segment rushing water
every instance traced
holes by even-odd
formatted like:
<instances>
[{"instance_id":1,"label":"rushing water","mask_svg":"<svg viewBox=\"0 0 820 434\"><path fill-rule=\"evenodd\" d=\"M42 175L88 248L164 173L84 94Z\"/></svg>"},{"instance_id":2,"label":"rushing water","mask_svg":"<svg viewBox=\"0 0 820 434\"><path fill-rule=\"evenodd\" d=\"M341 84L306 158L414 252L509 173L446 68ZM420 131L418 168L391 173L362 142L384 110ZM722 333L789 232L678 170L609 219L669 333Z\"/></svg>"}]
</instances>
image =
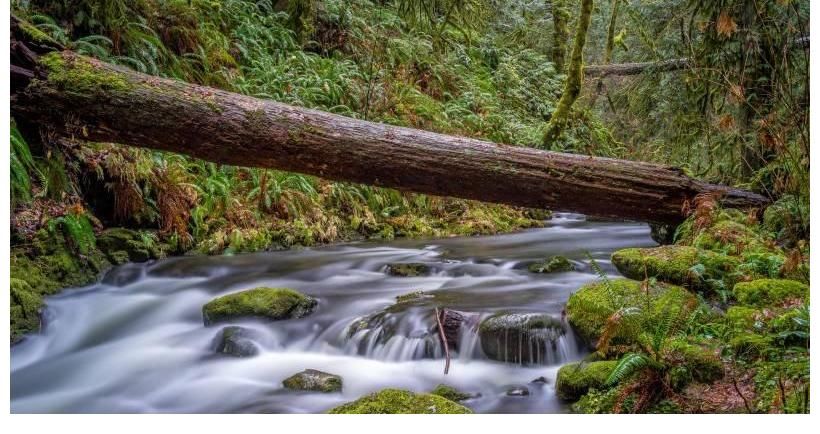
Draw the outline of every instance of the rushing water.
<instances>
[{"instance_id":1,"label":"rushing water","mask_svg":"<svg viewBox=\"0 0 820 434\"><path fill-rule=\"evenodd\" d=\"M265 412L284 413L321 412L370 392L389 387L428 392L441 382L480 396L464 403L476 412L513 413L546 413L566 411L554 394L555 375L561 364L583 357L585 351L569 330L542 360L524 364L493 361L484 356L475 327L461 327L459 351L453 353L449 374L445 376L442 349L434 334L433 301L388 316L382 324L355 331L351 325L394 304L396 296L420 290L446 296L447 308L475 313L479 319L498 311L549 313L559 319L567 297L581 285L595 279L585 252L589 253L608 274L617 274L608 260L613 249L653 245L646 224L587 222L582 216L562 214L551 220L546 228L496 236L354 244L310 249L216 257L181 257L144 264L127 264L113 269L96 285L66 291L48 299L42 334L32 335L11 349L11 407L13 412ZM302 319L275 322L245 321L237 323L253 330L260 352L256 357L236 358L214 354L213 342L222 327L203 327L201 306L216 296L258 286L292 287L319 299L316 312ZM282 379L310 367L343 376L343 392L328 394L290 391L282 387ZM565 255L575 263L577 271L552 274L527 273L526 263L557 254ZM423 277L391 277L383 271L390 262L427 262L434 273ZM526 385L530 396L506 396L508 387ZM548 383L530 383L538 377L546 377Z\"/></svg>"}]
</instances>

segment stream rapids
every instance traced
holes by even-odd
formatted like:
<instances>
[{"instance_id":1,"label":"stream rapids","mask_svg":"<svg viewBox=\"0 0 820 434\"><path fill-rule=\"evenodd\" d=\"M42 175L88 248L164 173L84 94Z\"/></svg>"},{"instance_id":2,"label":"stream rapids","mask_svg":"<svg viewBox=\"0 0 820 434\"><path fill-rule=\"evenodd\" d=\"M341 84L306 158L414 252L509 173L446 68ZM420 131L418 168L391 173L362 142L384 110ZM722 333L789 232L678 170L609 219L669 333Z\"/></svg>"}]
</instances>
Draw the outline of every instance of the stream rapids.
<instances>
[{"instance_id":1,"label":"stream rapids","mask_svg":"<svg viewBox=\"0 0 820 434\"><path fill-rule=\"evenodd\" d=\"M583 358L588 352L569 328L541 358L518 363L491 360L484 354L476 327L462 327L448 375L443 375L444 357L440 342L431 329L435 324L434 303L422 303L388 315L384 322L356 331L352 325L395 304L397 296L421 290L444 297L448 309L475 313L479 320L497 312L544 313L559 319L569 295L582 285L598 278L591 268L587 253L612 277L619 275L608 259L615 249L654 245L647 224L594 222L573 214L557 214L542 228L495 236L357 243L317 248L216 257L178 257L147 263L122 265L111 270L95 285L69 289L48 299L43 315L43 330L11 348L11 410L15 413L318 413L387 387L426 393L442 383L479 396L462 403L479 413L556 413L568 411L554 394L555 376L560 365ZM234 323L252 330L259 352L255 357L237 358L214 353L214 342L222 326L204 327L201 306L216 297L256 286L290 287L320 300L316 311L305 318L273 322L245 320ZM344 386L340 393L296 392L283 388L282 380L305 369L317 369L342 376ZM576 271L547 274L528 273L528 263L561 254L573 261ZM394 277L384 273L387 263L425 262L433 271L424 277ZM527 386L528 396L508 396L506 392L512 386ZM540 376L548 381L533 383Z\"/></svg>"}]
</instances>

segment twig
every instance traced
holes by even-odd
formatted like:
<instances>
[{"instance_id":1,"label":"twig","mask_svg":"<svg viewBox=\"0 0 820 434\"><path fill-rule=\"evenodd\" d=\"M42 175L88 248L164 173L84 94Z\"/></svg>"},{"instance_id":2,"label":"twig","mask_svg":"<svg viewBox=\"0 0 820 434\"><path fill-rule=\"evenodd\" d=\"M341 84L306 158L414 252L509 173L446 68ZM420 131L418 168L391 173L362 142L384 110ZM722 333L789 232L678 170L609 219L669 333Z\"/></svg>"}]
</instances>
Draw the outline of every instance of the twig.
<instances>
[{"instance_id":1,"label":"twig","mask_svg":"<svg viewBox=\"0 0 820 434\"><path fill-rule=\"evenodd\" d=\"M449 346L443 327L441 320L440 312L437 306L435 309L435 314L440 336L443 344L445 355L446 361L445 363L444 374L447 375L449 370L450 362Z\"/></svg>"}]
</instances>

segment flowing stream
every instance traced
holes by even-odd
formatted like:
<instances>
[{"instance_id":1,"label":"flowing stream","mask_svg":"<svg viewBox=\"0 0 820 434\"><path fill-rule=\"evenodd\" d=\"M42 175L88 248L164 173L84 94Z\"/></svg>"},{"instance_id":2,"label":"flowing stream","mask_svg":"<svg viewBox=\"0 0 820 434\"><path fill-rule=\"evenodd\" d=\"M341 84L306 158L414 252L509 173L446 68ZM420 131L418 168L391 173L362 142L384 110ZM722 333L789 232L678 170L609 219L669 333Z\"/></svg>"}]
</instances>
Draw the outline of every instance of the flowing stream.
<instances>
[{"instance_id":1,"label":"flowing stream","mask_svg":"<svg viewBox=\"0 0 820 434\"><path fill-rule=\"evenodd\" d=\"M11 408L14 413L41 412L305 413L321 412L387 386L425 393L441 382L479 396L462 403L480 413L551 413L567 411L554 394L555 374L562 364L583 358L587 351L568 328L542 356L515 363L491 360L484 354L475 323L496 312L545 313L559 319L568 296L583 284L598 278L590 267L587 251L608 274L617 275L608 258L614 249L654 245L645 224L590 222L581 215L558 214L543 228L495 236L357 243L319 248L216 257L179 257L143 264L127 264L111 270L95 285L67 290L47 300L43 330L11 348ZM291 287L320 300L316 312L302 319L272 322L244 321L236 323L253 331L259 355L239 358L214 353L214 341L222 326L203 327L201 307L216 296L259 286ZM449 375L443 375L444 355L435 330L434 305L474 313L478 319L460 329L458 350L453 352ZM340 393L297 392L282 388L282 379L310 367L342 376L344 384ZM422 289L437 296L399 312L387 314L369 328L353 329L352 325L395 304L395 297ZM548 274L529 273L526 264L558 254L567 256L576 266L576 271ZM434 271L422 277L393 277L385 273L386 263L423 261ZM511 386L527 386L528 396L507 396ZM531 383L540 376L548 381Z\"/></svg>"}]
</instances>

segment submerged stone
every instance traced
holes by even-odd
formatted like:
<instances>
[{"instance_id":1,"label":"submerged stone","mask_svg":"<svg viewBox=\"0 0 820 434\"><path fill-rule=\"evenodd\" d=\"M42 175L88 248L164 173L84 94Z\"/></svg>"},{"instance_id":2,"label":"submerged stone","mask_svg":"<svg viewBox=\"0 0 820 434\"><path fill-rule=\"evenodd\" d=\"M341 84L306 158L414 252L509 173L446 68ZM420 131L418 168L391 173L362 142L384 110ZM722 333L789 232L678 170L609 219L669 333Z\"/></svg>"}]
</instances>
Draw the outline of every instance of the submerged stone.
<instances>
[{"instance_id":1,"label":"submerged stone","mask_svg":"<svg viewBox=\"0 0 820 434\"><path fill-rule=\"evenodd\" d=\"M549 273L560 272L575 271L575 266L566 257L558 255L552 257L548 260L543 261L531 264L527 267L529 271L535 273Z\"/></svg>"},{"instance_id":2,"label":"submerged stone","mask_svg":"<svg viewBox=\"0 0 820 434\"><path fill-rule=\"evenodd\" d=\"M561 367L558 372L555 386L556 394L561 400L568 401L575 401L585 394L591 389L600 389L604 388L608 378L618 362L616 361L599 361L597 362L580 362L568 364Z\"/></svg>"},{"instance_id":3,"label":"submerged stone","mask_svg":"<svg viewBox=\"0 0 820 434\"><path fill-rule=\"evenodd\" d=\"M518 397L523 396L527 396L530 394L529 389L525 386L512 386L506 391L506 395L509 396L514 396Z\"/></svg>"},{"instance_id":4,"label":"submerged stone","mask_svg":"<svg viewBox=\"0 0 820 434\"><path fill-rule=\"evenodd\" d=\"M229 326L222 329L215 339L215 353L222 354L238 357L251 357L257 355L259 351L258 346L252 341L253 332L246 328L238 326Z\"/></svg>"},{"instance_id":5,"label":"submerged stone","mask_svg":"<svg viewBox=\"0 0 820 434\"><path fill-rule=\"evenodd\" d=\"M384 389L332 409L328 413L335 414L468 414L473 412L469 408L437 395L411 392L397 389Z\"/></svg>"},{"instance_id":6,"label":"submerged stone","mask_svg":"<svg viewBox=\"0 0 820 434\"><path fill-rule=\"evenodd\" d=\"M555 362L557 352L558 341L566 332L560 320L546 314L534 313L501 313L492 316L482 321L479 327L479 331L482 350L487 357L496 360L514 363L522 363L527 364L536 363Z\"/></svg>"},{"instance_id":7,"label":"submerged stone","mask_svg":"<svg viewBox=\"0 0 820 434\"><path fill-rule=\"evenodd\" d=\"M318 303L316 299L287 288L276 288L261 287L226 295L213 300L203 306L203 317L205 325L251 317L275 320L295 319L304 317L312 313Z\"/></svg>"},{"instance_id":8,"label":"submerged stone","mask_svg":"<svg viewBox=\"0 0 820 434\"><path fill-rule=\"evenodd\" d=\"M427 264L421 263L392 263L387 265L386 273L392 276L407 277L416 277L429 274L431 270Z\"/></svg>"},{"instance_id":9,"label":"submerged stone","mask_svg":"<svg viewBox=\"0 0 820 434\"><path fill-rule=\"evenodd\" d=\"M307 369L286 379L283 382L284 387L293 390L314 391L318 392L329 393L341 391L342 387L342 377L325 372L313 369Z\"/></svg>"}]
</instances>

